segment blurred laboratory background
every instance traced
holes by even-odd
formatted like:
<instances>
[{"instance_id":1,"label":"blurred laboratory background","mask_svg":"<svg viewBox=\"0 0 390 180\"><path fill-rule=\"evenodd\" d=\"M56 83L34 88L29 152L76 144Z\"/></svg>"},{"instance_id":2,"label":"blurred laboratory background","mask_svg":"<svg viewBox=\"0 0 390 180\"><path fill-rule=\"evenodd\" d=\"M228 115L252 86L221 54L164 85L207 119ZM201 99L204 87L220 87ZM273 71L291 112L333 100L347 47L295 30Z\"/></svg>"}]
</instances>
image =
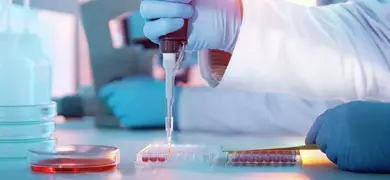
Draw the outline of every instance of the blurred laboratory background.
<instances>
[{"instance_id":1,"label":"blurred laboratory background","mask_svg":"<svg viewBox=\"0 0 390 180\"><path fill-rule=\"evenodd\" d=\"M138 152L150 143L166 142L165 131L151 131L147 133L138 130L163 130L165 125L166 114L166 101L164 91L166 87L164 83L165 75L158 46L146 38L143 33L144 21L139 12L140 0L30 0L30 8L22 7L26 0L13 0L14 4L22 5L13 10L9 7L13 19L6 22L2 12L2 3L10 0L0 0L0 33L0 37L8 41L0 41L0 48L4 54L0 68L5 76L0 76L0 83L6 89L0 92L4 95L0 102L0 132L0 146L0 157L27 157L26 152L38 146L34 144L20 148L21 139L38 139L44 149L57 145L57 140L61 140L60 144L109 144L122 149L124 165L115 174L97 174L103 179L121 179L125 176L137 175L134 169L134 158L138 158ZM173 141L179 144L223 144L225 149L243 148L244 149L262 148L269 149L291 147L301 147L304 143L304 138L311 127L315 119L326 110L345 102L341 101L310 101L301 98L279 94L265 94L215 89L209 88L202 78L197 62L198 58L206 58L222 60L230 58L231 54L215 50L202 52L186 52L181 67L176 73L175 92L175 102L184 102L179 106L174 106L175 123L172 128L180 131ZM18 52L8 53L8 44L16 39L21 47L26 47L22 38L8 38L7 26L30 41L31 52L36 50L34 46L38 39L42 46L44 56L23 58L18 54L28 48L17 48ZM311 179L310 171L281 173L280 169L270 172L266 168L265 179ZM0 168L0 172L4 177L18 175L40 178L36 174L20 173L27 170L25 162L16 162ZM347 0L285 0L305 6L319 6L342 2ZM321 178L326 174L325 179L332 179L337 174L324 168L324 173L312 173ZM16 61L21 59L33 71L25 73ZM331 164L323 153L314 155ZM254 172L245 174L251 179L258 179ZM101 92L112 84L116 84L112 91ZM248 137L239 135L258 133L262 136ZM44 105L36 96L43 93ZM51 61L51 65L45 64L40 58ZM11 87L1 83L8 81L13 82ZM47 71L40 73L39 66L45 67ZM214 179L223 174L230 175L222 170ZM32 88L33 93L28 93L25 87ZM193 176L192 172L185 170L183 173ZM32 34L40 38L29 39ZM28 29L27 35L22 33L24 29ZM323 162L316 159L312 164ZM167 178L173 177L169 170ZM14 80L20 73L22 78ZM181 132L192 132L196 134L185 134ZM345 172L336 176L347 176ZM50 75L52 80L51 86L48 79ZM114 178L104 178L107 176L114 175ZM15 99L24 101L14 103ZM38 92L42 89L48 90L44 92ZM28 82L24 87L22 82ZM14 150L19 150L15 156ZM87 176L80 176L83 180ZM11 70L4 73L7 68ZM267 138L273 136L277 138Z\"/></svg>"},{"instance_id":2,"label":"blurred laboratory background","mask_svg":"<svg viewBox=\"0 0 390 180\"><path fill-rule=\"evenodd\" d=\"M157 64L159 59L157 46L143 37L143 21L138 12L140 0L68 0L64 1L42 0L31 0L31 6L36 18L37 26L41 25L45 26L45 31L39 34L43 40L48 55L53 62L53 82L52 97L58 104L59 119L71 120L86 116L96 116L96 126L117 127L121 124L99 101L96 92L107 83L129 76L143 74L149 74L157 78L163 78L163 73ZM178 79L187 84L200 85L204 84L197 69L195 68L190 71L185 71ZM310 6L316 5L317 0L290 0L300 4ZM15 0L14 3L22 4L23 0ZM322 0L317 3L328 3ZM327 1L331 3L335 1Z\"/></svg>"}]
</instances>

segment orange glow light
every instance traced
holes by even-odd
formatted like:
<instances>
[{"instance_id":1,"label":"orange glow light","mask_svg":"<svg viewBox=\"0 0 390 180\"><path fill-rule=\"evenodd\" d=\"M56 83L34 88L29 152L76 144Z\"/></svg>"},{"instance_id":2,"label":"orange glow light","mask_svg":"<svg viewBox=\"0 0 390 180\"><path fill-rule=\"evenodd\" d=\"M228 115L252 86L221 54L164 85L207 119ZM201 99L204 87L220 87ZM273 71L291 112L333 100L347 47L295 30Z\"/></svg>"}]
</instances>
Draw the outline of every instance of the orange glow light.
<instances>
[{"instance_id":1,"label":"orange glow light","mask_svg":"<svg viewBox=\"0 0 390 180\"><path fill-rule=\"evenodd\" d=\"M300 150L301 157L303 166L334 166L334 164L328 159L324 153L319 150Z\"/></svg>"}]
</instances>

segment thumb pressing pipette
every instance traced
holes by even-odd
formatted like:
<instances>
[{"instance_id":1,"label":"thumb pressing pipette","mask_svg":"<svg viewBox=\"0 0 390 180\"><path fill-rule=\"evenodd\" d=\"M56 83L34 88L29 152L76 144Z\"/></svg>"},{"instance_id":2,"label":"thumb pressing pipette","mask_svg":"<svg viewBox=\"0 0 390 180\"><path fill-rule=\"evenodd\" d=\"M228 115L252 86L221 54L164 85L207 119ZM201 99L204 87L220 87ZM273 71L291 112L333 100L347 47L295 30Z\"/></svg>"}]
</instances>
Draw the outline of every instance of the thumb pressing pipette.
<instances>
[{"instance_id":1,"label":"thumb pressing pipette","mask_svg":"<svg viewBox=\"0 0 390 180\"><path fill-rule=\"evenodd\" d=\"M171 145L171 140L173 129L173 112L175 77L175 73L178 68L179 67L184 55L183 55L186 43L187 43L187 32L188 20L185 20L184 25L181 29L175 32L166 35L161 37L159 47L161 52L163 56L163 66L165 70L166 95L167 107L167 112L165 120L165 124L166 128L168 144Z\"/></svg>"}]
</instances>

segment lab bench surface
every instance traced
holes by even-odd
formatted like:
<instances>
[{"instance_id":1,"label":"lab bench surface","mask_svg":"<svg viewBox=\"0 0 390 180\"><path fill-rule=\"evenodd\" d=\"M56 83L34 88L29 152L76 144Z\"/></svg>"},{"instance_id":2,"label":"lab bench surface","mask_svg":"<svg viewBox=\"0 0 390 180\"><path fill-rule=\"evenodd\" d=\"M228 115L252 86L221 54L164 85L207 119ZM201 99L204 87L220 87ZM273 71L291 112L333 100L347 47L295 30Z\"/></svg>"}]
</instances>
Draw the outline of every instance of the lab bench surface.
<instances>
[{"instance_id":1,"label":"lab bench surface","mask_svg":"<svg viewBox=\"0 0 390 180\"><path fill-rule=\"evenodd\" d=\"M134 165L137 152L150 143L164 140L165 132L161 131L136 131L109 129L99 129L95 128L91 119L69 122L58 124L54 137L58 139L58 144L64 145L75 144L100 145L110 145L120 148L121 154L121 162L118 169L114 172L100 173L76 174L43 174L31 172L26 160L0 160L0 180L63 180L67 179L74 180L136 180L140 179L145 180L151 180L155 179L162 180L199 180L203 179L222 180L238 179L243 180L267 179L278 180L347 180L386 180L390 179L390 175L368 174L362 174L347 172L339 170L332 166L316 166L299 168L295 167L247 167L211 168L206 170L194 169L170 169L150 171L137 171ZM302 140L301 138L292 138L284 136L271 138L259 136L255 137L241 136L233 136L198 133L176 133L174 141L180 143L206 144L237 143L257 143L260 147L262 142L270 144L274 143L295 144Z\"/></svg>"}]
</instances>

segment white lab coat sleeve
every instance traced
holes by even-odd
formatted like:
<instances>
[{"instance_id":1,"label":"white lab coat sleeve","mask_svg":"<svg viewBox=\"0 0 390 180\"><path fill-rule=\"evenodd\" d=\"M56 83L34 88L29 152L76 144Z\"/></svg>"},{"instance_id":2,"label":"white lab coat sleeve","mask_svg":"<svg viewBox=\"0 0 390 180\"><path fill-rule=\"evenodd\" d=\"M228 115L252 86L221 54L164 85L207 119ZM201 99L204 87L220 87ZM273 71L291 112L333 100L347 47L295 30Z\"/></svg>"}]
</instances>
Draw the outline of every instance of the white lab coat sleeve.
<instances>
[{"instance_id":1,"label":"white lab coat sleeve","mask_svg":"<svg viewBox=\"0 0 390 180\"><path fill-rule=\"evenodd\" d=\"M237 42L226 70L221 80L212 76L211 63L204 59L200 59L200 63L202 75L211 87L232 88L257 92L291 93L306 98L325 99L360 100L373 100L390 101L390 0L354 0L344 3L320 7L307 7L301 6L281 0L243 0L243 20Z\"/></svg>"},{"instance_id":2,"label":"white lab coat sleeve","mask_svg":"<svg viewBox=\"0 0 390 180\"><path fill-rule=\"evenodd\" d=\"M203 87L190 88L183 88L177 105L178 126L180 130L187 131L198 131L228 133L242 133L265 134L279 134L306 135L316 118L326 110L340 104L341 102L310 101L295 97L286 95L266 94L247 92L243 92L227 89Z\"/></svg>"}]
</instances>

